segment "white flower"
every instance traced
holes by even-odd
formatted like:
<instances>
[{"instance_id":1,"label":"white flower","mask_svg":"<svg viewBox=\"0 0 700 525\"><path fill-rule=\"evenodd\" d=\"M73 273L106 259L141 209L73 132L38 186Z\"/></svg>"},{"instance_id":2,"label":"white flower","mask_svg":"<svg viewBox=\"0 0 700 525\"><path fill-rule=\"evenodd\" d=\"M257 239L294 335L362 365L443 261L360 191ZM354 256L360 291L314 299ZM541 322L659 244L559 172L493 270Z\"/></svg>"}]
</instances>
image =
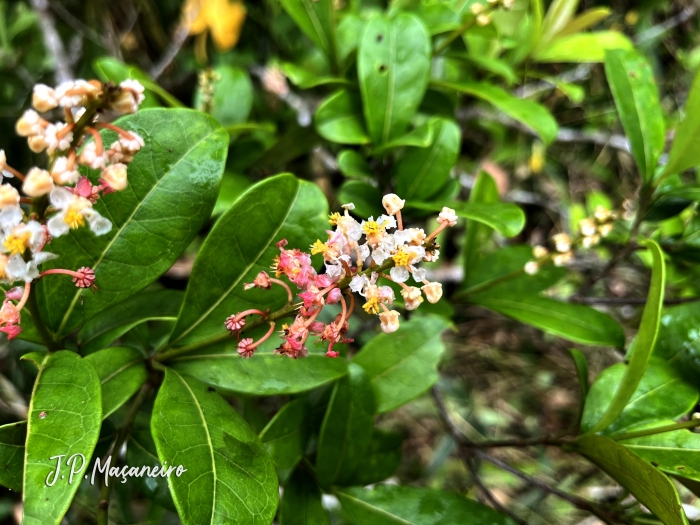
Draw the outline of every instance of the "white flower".
<instances>
[{"instance_id":1,"label":"white flower","mask_svg":"<svg viewBox=\"0 0 700 525\"><path fill-rule=\"evenodd\" d=\"M399 250L393 257L395 265L390 271L391 278L396 282L405 282L412 272L414 278L417 282L421 282L425 277L425 270L413 266L421 261L425 256L425 250L423 247L411 246L402 246Z\"/></svg>"},{"instance_id":2,"label":"white flower","mask_svg":"<svg viewBox=\"0 0 700 525\"><path fill-rule=\"evenodd\" d=\"M397 231L393 234L396 240L396 244L399 245L407 244L417 246L421 246L425 239L426 235L423 229L419 228L408 228L401 231Z\"/></svg>"},{"instance_id":3,"label":"white flower","mask_svg":"<svg viewBox=\"0 0 700 525\"><path fill-rule=\"evenodd\" d=\"M360 245L356 248L357 250L358 262L364 262L370 255L370 249L366 242L365 244Z\"/></svg>"},{"instance_id":4,"label":"white flower","mask_svg":"<svg viewBox=\"0 0 700 525\"><path fill-rule=\"evenodd\" d=\"M123 89L111 106L115 112L122 114L131 114L136 113L140 105L145 98L144 91L144 87L137 80L130 79L123 81L119 86Z\"/></svg>"},{"instance_id":5,"label":"white flower","mask_svg":"<svg viewBox=\"0 0 700 525\"><path fill-rule=\"evenodd\" d=\"M538 273L539 269L539 264L535 261L529 261L525 264L524 269L525 273L529 275L534 275Z\"/></svg>"},{"instance_id":6,"label":"white flower","mask_svg":"<svg viewBox=\"0 0 700 525\"><path fill-rule=\"evenodd\" d=\"M47 145L47 152L51 154L58 150L66 150L70 147L73 140L73 131L65 132L61 132L67 125L66 123L60 122L55 124L49 124L45 131L45 138Z\"/></svg>"},{"instance_id":7,"label":"white flower","mask_svg":"<svg viewBox=\"0 0 700 525\"><path fill-rule=\"evenodd\" d=\"M111 230L112 226L111 222L99 214L92 206L89 200L75 195L62 187L57 187L51 191L50 198L51 204L60 211L52 216L47 222L49 233L54 237L58 237L68 233L69 230L78 228L84 225L86 220L88 221L90 228L96 235L103 235L107 233Z\"/></svg>"},{"instance_id":8,"label":"white flower","mask_svg":"<svg viewBox=\"0 0 700 525\"><path fill-rule=\"evenodd\" d=\"M423 298L420 289L412 286L407 287L402 289L401 294L404 300L404 305L407 310L414 310L419 307L422 302L423 302Z\"/></svg>"},{"instance_id":9,"label":"white flower","mask_svg":"<svg viewBox=\"0 0 700 525\"><path fill-rule=\"evenodd\" d=\"M10 227L3 227L3 231L0 237L0 244L4 251L13 255L18 254L23 254L28 247L32 251L36 250L44 243L45 237L45 231L41 224L36 221L31 220L26 223L21 222L21 217Z\"/></svg>"},{"instance_id":10,"label":"white flower","mask_svg":"<svg viewBox=\"0 0 700 525\"><path fill-rule=\"evenodd\" d=\"M128 132L129 137L125 136L119 136L119 143L121 147L123 152L128 155L133 155L139 151L145 144L144 139L139 135L132 131Z\"/></svg>"},{"instance_id":11,"label":"white flower","mask_svg":"<svg viewBox=\"0 0 700 525\"><path fill-rule=\"evenodd\" d=\"M80 176L79 172L75 169L74 165L72 169L68 168L69 159L65 156L56 158L50 171L52 177L55 183L60 185L75 184L78 180Z\"/></svg>"},{"instance_id":12,"label":"white flower","mask_svg":"<svg viewBox=\"0 0 700 525\"><path fill-rule=\"evenodd\" d=\"M424 257L424 261L429 262L435 262L439 259L440 251L441 250L435 249L430 252L426 252L426 256Z\"/></svg>"},{"instance_id":13,"label":"white flower","mask_svg":"<svg viewBox=\"0 0 700 525\"><path fill-rule=\"evenodd\" d=\"M355 205L352 203L348 203L346 204L342 204L341 207L347 211L351 211L355 209Z\"/></svg>"},{"instance_id":14,"label":"white flower","mask_svg":"<svg viewBox=\"0 0 700 525\"><path fill-rule=\"evenodd\" d=\"M102 156L97 154L97 146L94 141L87 144L82 151L79 158L79 163L93 169L104 169L106 166L108 158L107 154L103 152Z\"/></svg>"},{"instance_id":15,"label":"white flower","mask_svg":"<svg viewBox=\"0 0 700 525\"><path fill-rule=\"evenodd\" d=\"M443 207L438 216L437 220L439 224L447 223L447 225L451 227L457 224L457 216L455 210L447 207Z\"/></svg>"},{"instance_id":16,"label":"white flower","mask_svg":"<svg viewBox=\"0 0 700 525\"><path fill-rule=\"evenodd\" d=\"M398 212L403 208L405 204L405 200L400 199L397 194L388 194L383 197L382 202L385 209L389 215L394 215Z\"/></svg>"},{"instance_id":17,"label":"white flower","mask_svg":"<svg viewBox=\"0 0 700 525\"><path fill-rule=\"evenodd\" d=\"M598 234L594 234L584 237L582 240L582 246L585 248L590 248L599 244L600 240L600 236Z\"/></svg>"},{"instance_id":18,"label":"white flower","mask_svg":"<svg viewBox=\"0 0 700 525\"><path fill-rule=\"evenodd\" d=\"M325 272L333 281L337 281L342 275L344 270L341 264L337 263L325 262L325 266L326 270Z\"/></svg>"},{"instance_id":19,"label":"white flower","mask_svg":"<svg viewBox=\"0 0 700 525\"><path fill-rule=\"evenodd\" d=\"M22 187L24 193L31 197L39 197L48 194L54 188L54 183L50 173L48 171L35 167L34 166L27 174Z\"/></svg>"},{"instance_id":20,"label":"white flower","mask_svg":"<svg viewBox=\"0 0 700 525\"><path fill-rule=\"evenodd\" d=\"M573 252L569 251L568 252L556 254L553 258L554 265L559 267L565 265L570 262L573 258Z\"/></svg>"},{"instance_id":21,"label":"white flower","mask_svg":"<svg viewBox=\"0 0 700 525\"><path fill-rule=\"evenodd\" d=\"M364 296L364 291L365 287L369 285L370 283L369 279L365 275L361 274L356 274L351 280L349 286L352 292L358 293L362 296Z\"/></svg>"},{"instance_id":22,"label":"white flower","mask_svg":"<svg viewBox=\"0 0 700 525\"><path fill-rule=\"evenodd\" d=\"M607 223L609 224L604 224L599 226L598 228L598 232L602 237L606 237L611 233L613 229L613 224L611 223Z\"/></svg>"},{"instance_id":23,"label":"white flower","mask_svg":"<svg viewBox=\"0 0 700 525\"><path fill-rule=\"evenodd\" d=\"M20 201L20 197L19 193L15 188L8 184L2 184L0 187L0 209L3 209L8 206L13 206L17 207Z\"/></svg>"},{"instance_id":24,"label":"white flower","mask_svg":"<svg viewBox=\"0 0 700 525\"><path fill-rule=\"evenodd\" d=\"M38 112L46 112L56 108L58 105L58 101L54 89L44 84L38 84L34 86L32 100L32 104Z\"/></svg>"},{"instance_id":25,"label":"white flower","mask_svg":"<svg viewBox=\"0 0 700 525\"><path fill-rule=\"evenodd\" d=\"M533 247L533 256L537 259L541 259L545 257L549 254L549 252L546 247L539 245L537 245Z\"/></svg>"},{"instance_id":26,"label":"white flower","mask_svg":"<svg viewBox=\"0 0 700 525\"><path fill-rule=\"evenodd\" d=\"M108 183L111 188L117 191L123 190L128 186L127 173L127 165L119 163L118 164L114 164L107 167L102 171L101 178Z\"/></svg>"},{"instance_id":27,"label":"white flower","mask_svg":"<svg viewBox=\"0 0 700 525\"><path fill-rule=\"evenodd\" d=\"M0 228L4 231L8 231L22 222L24 215L22 210L19 205L10 205L3 207L0 211Z\"/></svg>"},{"instance_id":28,"label":"white flower","mask_svg":"<svg viewBox=\"0 0 700 525\"><path fill-rule=\"evenodd\" d=\"M392 333L399 329L399 312L394 310L390 310L379 314L381 328L384 333Z\"/></svg>"},{"instance_id":29,"label":"white flower","mask_svg":"<svg viewBox=\"0 0 700 525\"><path fill-rule=\"evenodd\" d=\"M43 131L43 126L42 124L43 120L36 111L30 109L25 111L16 124L16 130L17 134L23 137L29 137L37 134Z\"/></svg>"},{"instance_id":30,"label":"white flower","mask_svg":"<svg viewBox=\"0 0 700 525\"><path fill-rule=\"evenodd\" d=\"M596 221L592 218L586 218L579 221L579 230L583 236L590 236L596 234Z\"/></svg>"},{"instance_id":31,"label":"white flower","mask_svg":"<svg viewBox=\"0 0 700 525\"><path fill-rule=\"evenodd\" d=\"M556 250L561 253L568 252L571 248L571 241L569 235L565 233L560 233L553 236L552 239L555 245Z\"/></svg>"},{"instance_id":32,"label":"white flower","mask_svg":"<svg viewBox=\"0 0 700 525\"><path fill-rule=\"evenodd\" d=\"M442 296L442 284L438 282L432 282L424 286L420 289L425 293L426 297L431 304L434 304L438 302Z\"/></svg>"}]
</instances>

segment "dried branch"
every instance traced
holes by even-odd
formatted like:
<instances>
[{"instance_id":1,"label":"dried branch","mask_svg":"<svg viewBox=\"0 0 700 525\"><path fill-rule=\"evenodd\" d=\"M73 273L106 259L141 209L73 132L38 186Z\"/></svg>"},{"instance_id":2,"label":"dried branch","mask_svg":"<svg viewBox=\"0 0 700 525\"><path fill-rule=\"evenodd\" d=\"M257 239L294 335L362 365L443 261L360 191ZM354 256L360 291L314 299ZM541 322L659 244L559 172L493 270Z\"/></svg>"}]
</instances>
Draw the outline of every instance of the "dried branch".
<instances>
[{"instance_id":1,"label":"dried branch","mask_svg":"<svg viewBox=\"0 0 700 525\"><path fill-rule=\"evenodd\" d=\"M53 58L55 71L56 82L59 83L71 80L73 76L68 58L62 41L56 28L55 20L53 14L50 10L48 0L31 0L31 6L37 15L42 31L46 51Z\"/></svg>"}]
</instances>

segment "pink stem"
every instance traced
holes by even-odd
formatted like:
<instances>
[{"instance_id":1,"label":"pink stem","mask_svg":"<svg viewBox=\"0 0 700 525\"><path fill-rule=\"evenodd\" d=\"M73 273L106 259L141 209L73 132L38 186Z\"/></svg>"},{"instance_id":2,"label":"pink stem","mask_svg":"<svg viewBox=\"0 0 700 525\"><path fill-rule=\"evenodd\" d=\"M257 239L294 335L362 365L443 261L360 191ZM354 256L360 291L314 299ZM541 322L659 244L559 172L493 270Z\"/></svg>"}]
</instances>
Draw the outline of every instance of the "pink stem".
<instances>
[{"instance_id":1,"label":"pink stem","mask_svg":"<svg viewBox=\"0 0 700 525\"><path fill-rule=\"evenodd\" d=\"M267 318L267 314L257 309L251 309L238 313L235 317L236 319L240 319L247 316L248 315L256 314L262 316L263 318Z\"/></svg>"},{"instance_id":2,"label":"pink stem","mask_svg":"<svg viewBox=\"0 0 700 525\"><path fill-rule=\"evenodd\" d=\"M88 127L86 131L92 135L94 139L96 144L96 148L95 152L98 157L103 155L104 150L103 142L100 133L96 129Z\"/></svg>"},{"instance_id":3,"label":"pink stem","mask_svg":"<svg viewBox=\"0 0 700 525\"><path fill-rule=\"evenodd\" d=\"M133 134L113 124L104 122L94 124L99 129L108 129L117 133L121 136L126 138L130 140L134 140L135 138Z\"/></svg>"},{"instance_id":4,"label":"pink stem","mask_svg":"<svg viewBox=\"0 0 700 525\"><path fill-rule=\"evenodd\" d=\"M336 331L337 331L339 335L342 328L346 318L347 312L347 307L346 303L344 299L341 294L340 300L342 305L342 314L340 319L337 325L336 326Z\"/></svg>"},{"instance_id":5,"label":"pink stem","mask_svg":"<svg viewBox=\"0 0 700 525\"><path fill-rule=\"evenodd\" d=\"M396 213L396 217L398 225L398 229L401 231L403 231L403 226L402 219L401 210L398 210Z\"/></svg>"},{"instance_id":6,"label":"pink stem","mask_svg":"<svg viewBox=\"0 0 700 525\"><path fill-rule=\"evenodd\" d=\"M23 294L20 300L17 304L16 307L17 311L21 311L22 309L25 305L29 297L31 285L31 282L25 282L25 285Z\"/></svg>"},{"instance_id":7,"label":"pink stem","mask_svg":"<svg viewBox=\"0 0 700 525\"><path fill-rule=\"evenodd\" d=\"M81 279L86 276L82 273L73 271L65 269L59 269L54 269L46 270L40 273L39 277L43 277L47 275L56 274L62 274Z\"/></svg>"},{"instance_id":8,"label":"pink stem","mask_svg":"<svg viewBox=\"0 0 700 525\"><path fill-rule=\"evenodd\" d=\"M270 322L270 328L268 331L261 339L247 347L248 351L258 347L259 345L265 341L271 336L273 332L275 327L275 323L274 322Z\"/></svg>"},{"instance_id":9,"label":"pink stem","mask_svg":"<svg viewBox=\"0 0 700 525\"><path fill-rule=\"evenodd\" d=\"M424 243L426 243L430 241L434 238L446 228L448 227L448 222L442 222L438 227L438 228L425 238Z\"/></svg>"},{"instance_id":10,"label":"pink stem","mask_svg":"<svg viewBox=\"0 0 700 525\"><path fill-rule=\"evenodd\" d=\"M304 324L305 328L311 325L319 314L322 309L322 306L319 306L314 312L307 320Z\"/></svg>"},{"instance_id":11,"label":"pink stem","mask_svg":"<svg viewBox=\"0 0 700 525\"><path fill-rule=\"evenodd\" d=\"M287 292L288 300L288 304L292 303L293 301L293 293L291 289L284 281L274 278L269 278L270 283L274 283L284 287Z\"/></svg>"}]
</instances>

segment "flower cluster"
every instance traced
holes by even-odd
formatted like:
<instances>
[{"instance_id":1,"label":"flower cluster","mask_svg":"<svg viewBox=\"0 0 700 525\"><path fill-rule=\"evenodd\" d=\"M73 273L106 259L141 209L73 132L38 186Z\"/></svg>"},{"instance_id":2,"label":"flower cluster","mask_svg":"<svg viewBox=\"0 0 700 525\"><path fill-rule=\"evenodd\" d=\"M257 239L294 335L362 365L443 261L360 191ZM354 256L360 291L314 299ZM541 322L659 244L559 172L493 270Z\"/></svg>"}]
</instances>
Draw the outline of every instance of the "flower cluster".
<instances>
[{"instance_id":1,"label":"flower cluster","mask_svg":"<svg viewBox=\"0 0 700 525\"><path fill-rule=\"evenodd\" d=\"M564 266L574 258L574 247L579 245L584 248L591 248L599 244L601 239L612 233L614 222L617 218L616 213L601 206L597 206L592 217L588 217L579 221L579 234L574 240L567 233L559 233L552 236L555 252L551 255L548 249L543 246L534 246L532 255L535 259L526 263L524 270L527 274L533 275L537 273L542 265L550 260L557 266Z\"/></svg>"},{"instance_id":2,"label":"flower cluster","mask_svg":"<svg viewBox=\"0 0 700 525\"><path fill-rule=\"evenodd\" d=\"M353 204L343 205L344 212L330 215L329 222L333 229L326 230L327 238L325 242L319 239L311 245L308 253L296 248L287 250L287 241L283 239L277 245L280 251L273 264L276 277L271 277L265 272L260 272L253 282L245 285L245 289L255 288L268 289L274 284L285 287L288 297L288 306L292 304L295 295L281 276L294 285L301 300L294 320L290 325L285 324L281 333L282 342L275 352L294 358L303 357L309 353L306 344L312 333L319 343L328 343L327 357L336 357L340 354L332 348L336 343L352 342L347 336L349 321L355 306L355 292L364 300L362 308L367 314L378 315L382 330L387 334L399 329L399 312L391 308L395 300L394 288L381 283L380 279L398 284L406 310L415 310L423 301L423 294L430 303L436 303L442 297L442 284L426 280L426 270L419 263L437 261L440 248L434 239L442 230L458 222L454 210L444 207L437 217L438 227L428 235L420 228L404 228L401 213L406 202L393 193L384 197L382 203L387 213L376 218L372 217L359 222L350 213L354 208ZM256 342L249 338L239 339L238 353L244 357L251 357L258 346L272 334L275 315L256 310L247 310L228 317L225 323L227 329L239 337L246 324L246 315L257 314L270 323L268 334ZM318 317L324 307L339 303L342 311L329 323L319 322ZM322 255L324 272L319 274L312 264L312 255ZM405 283L410 279L421 286L410 286Z\"/></svg>"},{"instance_id":3,"label":"flower cluster","mask_svg":"<svg viewBox=\"0 0 700 525\"><path fill-rule=\"evenodd\" d=\"M63 83L54 88L41 84L34 86L32 101L33 109L26 110L16 124L16 132L27 139L30 149L36 153L47 152L49 159L48 170L33 166L25 175L8 164L5 152L0 150L0 188L0 282L11 284L19 281L25 284L8 292L0 311L0 329L11 338L20 333L20 311L28 299L31 281L48 274L66 274L71 276L75 285L81 288L94 288L95 275L91 268L81 268L77 271L54 269L41 273L38 268L44 262L57 257L43 248L53 239L87 224L97 236L111 231L112 223L92 207L101 196L127 188L127 165L144 144L141 136L100 120L106 116L117 116L136 112L144 97L143 88L137 81L127 80L118 86L97 81L76 80ZM94 185L77 171L80 166L101 170L99 184ZM118 139L107 150L103 144L99 129L109 129L118 133ZM61 110L63 121L52 122L39 115ZM14 185L4 178L20 180L23 197ZM86 137L93 137L91 142L83 144ZM28 210L21 205L31 205Z\"/></svg>"}]
</instances>

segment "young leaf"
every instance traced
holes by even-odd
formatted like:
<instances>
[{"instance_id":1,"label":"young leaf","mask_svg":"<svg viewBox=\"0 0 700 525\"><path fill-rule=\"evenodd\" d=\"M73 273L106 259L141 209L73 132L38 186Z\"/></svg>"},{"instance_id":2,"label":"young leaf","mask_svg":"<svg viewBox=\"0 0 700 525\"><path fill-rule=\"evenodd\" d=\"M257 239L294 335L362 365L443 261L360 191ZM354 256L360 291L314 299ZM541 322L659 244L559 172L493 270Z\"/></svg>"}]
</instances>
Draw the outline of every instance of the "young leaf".
<instances>
[{"instance_id":1,"label":"young leaf","mask_svg":"<svg viewBox=\"0 0 700 525\"><path fill-rule=\"evenodd\" d=\"M501 88L484 82L453 82L433 81L434 86L455 91L481 99L491 104L510 117L520 122L537 133L545 143L550 143L556 138L558 127L555 119L545 107L533 101L516 98Z\"/></svg>"},{"instance_id":2,"label":"young leaf","mask_svg":"<svg viewBox=\"0 0 700 525\"><path fill-rule=\"evenodd\" d=\"M195 379L182 376L168 368L154 405L151 427L159 458L164 465L181 465L188 470L180 476L170 475L168 481L177 510L184 525L195 525L232 520L239 524L271 523L276 511L278 502L278 482L272 461L258 438L247 424L229 404L213 390Z\"/></svg>"},{"instance_id":3,"label":"young leaf","mask_svg":"<svg viewBox=\"0 0 700 525\"><path fill-rule=\"evenodd\" d=\"M651 68L646 59L633 50L608 50L605 54L605 72L624 129L630 144L631 150L642 179L646 183L653 178L658 159L663 149L665 128L658 93Z\"/></svg>"},{"instance_id":4,"label":"young leaf","mask_svg":"<svg viewBox=\"0 0 700 525\"><path fill-rule=\"evenodd\" d=\"M478 221L468 220L467 223L466 235L463 252L463 264L465 275L464 281L467 281L474 265L478 260L480 253L478 247L478 243L480 236L480 232L484 232L483 235L492 231L486 226L482 226ZM499 193L494 179L484 171L480 171L475 180L469 196L469 203L474 204L485 204L490 205L499 202Z\"/></svg>"},{"instance_id":5,"label":"young leaf","mask_svg":"<svg viewBox=\"0 0 700 525\"><path fill-rule=\"evenodd\" d=\"M373 430L373 416L375 408L375 401L371 383L367 374L361 367L355 364L349 364L348 374L336 383L320 431L316 461L316 472L319 483L324 487L328 487L332 484L346 484L354 475L360 465L370 443Z\"/></svg>"},{"instance_id":6,"label":"young leaf","mask_svg":"<svg viewBox=\"0 0 700 525\"><path fill-rule=\"evenodd\" d=\"M292 469L303 457L307 436L307 420L308 402L302 398L291 401L281 408L260 434L260 438L276 465L281 469Z\"/></svg>"},{"instance_id":7,"label":"young leaf","mask_svg":"<svg viewBox=\"0 0 700 525\"><path fill-rule=\"evenodd\" d=\"M604 430L614 422L622 412L638 386L646 369L654 347L659 329L660 316L663 305L666 272L663 252L656 242L651 240L646 242L652 256L652 273L650 286L638 333L635 342L630 352L627 368L608 407L598 422L589 432L599 432Z\"/></svg>"},{"instance_id":8,"label":"young leaf","mask_svg":"<svg viewBox=\"0 0 700 525\"><path fill-rule=\"evenodd\" d=\"M612 424L601 432L607 435L612 435L630 430L659 421L676 419L688 413L698 400L698 394L695 388L676 375L662 359L652 358L638 385L623 410ZM618 385L622 382L626 369L622 362L605 369L598 377L592 386L586 401L581 430L584 432L594 427L609 406Z\"/></svg>"},{"instance_id":9,"label":"young leaf","mask_svg":"<svg viewBox=\"0 0 700 525\"><path fill-rule=\"evenodd\" d=\"M184 295L182 291L176 290L157 290L140 293L116 305L105 310L88 321L78 333L78 339L82 353L89 354L108 346L124 334L139 324L150 321L176 321Z\"/></svg>"},{"instance_id":10,"label":"young leaf","mask_svg":"<svg viewBox=\"0 0 700 525\"><path fill-rule=\"evenodd\" d=\"M432 489L407 486L378 484L369 490L359 487L338 488L334 491L353 525L423 525L468 523L472 525L515 525L511 519L486 506L454 493Z\"/></svg>"},{"instance_id":11,"label":"young leaf","mask_svg":"<svg viewBox=\"0 0 700 525\"><path fill-rule=\"evenodd\" d=\"M27 429L27 421L21 421L0 426L0 485L4 486L16 492L21 492L22 488L24 464L25 445Z\"/></svg>"},{"instance_id":12,"label":"young leaf","mask_svg":"<svg viewBox=\"0 0 700 525\"><path fill-rule=\"evenodd\" d=\"M367 133L362 115L362 106L360 98L357 94L348 90L339 90L325 99L318 107L314 117L315 126L319 135L329 141L345 144L368 144L370 139Z\"/></svg>"},{"instance_id":13,"label":"young leaf","mask_svg":"<svg viewBox=\"0 0 700 525\"><path fill-rule=\"evenodd\" d=\"M625 343L624 333L620 325L609 316L590 307L585 305L567 303L544 297L537 296L515 297L509 298L498 293L494 297L487 291L469 298L475 303L550 333L577 343L586 344L612 346L621 348Z\"/></svg>"},{"instance_id":14,"label":"young leaf","mask_svg":"<svg viewBox=\"0 0 700 525\"><path fill-rule=\"evenodd\" d=\"M27 435L24 463L23 494L23 524L28 525L60 524L68 509L86 470L99 436L102 417L100 380L92 365L73 352L61 351L45 355L35 382L28 414ZM50 474L57 466L57 455L63 456L60 460L65 479L57 478L51 483ZM70 471L77 473L71 483Z\"/></svg>"},{"instance_id":15,"label":"young leaf","mask_svg":"<svg viewBox=\"0 0 700 525\"><path fill-rule=\"evenodd\" d=\"M85 360L93 365L98 375L102 389L102 418L106 418L124 404L149 379L145 364L145 359L141 352L132 347L112 347L88 355Z\"/></svg>"},{"instance_id":16,"label":"young leaf","mask_svg":"<svg viewBox=\"0 0 700 525\"><path fill-rule=\"evenodd\" d=\"M676 130L675 135L669 156L669 160L663 171L665 175L679 173L689 168L700 165L700 150L695 145L695 141L700 131L700 72L696 75L687 98L684 109L684 118Z\"/></svg>"},{"instance_id":17,"label":"young leaf","mask_svg":"<svg viewBox=\"0 0 700 525\"><path fill-rule=\"evenodd\" d=\"M592 434L586 434L575 441L573 448L585 456L631 493L666 525L687 525L688 521L682 508L679 495L673 483L663 474L622 445L615 442L608 437Z\"/></svg>"},{"instance_id":18,"label":"young leaf","mask_svg":"<svg viewBox=\"0 0 700 525\"><path fill-rule=\"evenodd\" d=\"M253 305L259 308L283 306L286 295L280 286L270 290L244 290L243 283L252 281L260 271L267 270L279 250L275 244L286 238L292 246L304 248L312 243L327 226L327 202L316 185L300 180L289 174L283 174L265 180L249 189L217 222L202 246L194 265L178 320L171 336L171 343L180 345L196 342L224 340L227 334L224 324L226 318Z\"/></svg>"},{"instance_id":19,"label":"young leaf","mask_svg":"<svg viewBox=\"0 0 700 525\"><path fill-rule=\"evenodd\" d=\"M355 150L348 149L341 151L337 158L338 166L343 175L349 178L355 178L367 181L374 178L371 168L363 156Z\"/></svg>"},{"instance_id":20,"label":"young leaf","mask_svg":"<svg viewBox=\"0 0 700 525\"><path fill-rule=\"evenodd\" d=\"M546 44L569 23L578 7L579 0L554 0L549 7L543 20L540 31L541 31L540 44Z\"/></svg>"},{"instance_id":21,"label":"young leaf","mask_svg":"<svg viewBox=\"0 0 700 525\"><path fill-rule=\"evenodd\" d=\"M279 521L281 525L330 525L329 512L323 508L321 491L313 477L309 474L304 466L300 466L295 469L285 487L280 509Z\"/></svg>"},{"instance_id":22,"label":"young leaf","mask_svg":"<svg viewBox=\"0 0 700 525\"><path fill-rule=\"evenodd\" d=\"M611 31L603 31L599 32L573 34L559 37L552 41L533 55L535 61L543 63L575 63L604 62L606 50L631 50L633 46L631 41L623 33Z\"/></svg>"},{"instance_id":23,"label":"young leaf","mask_svg":"<svg viewBox=\"0 0 700 525\"><path fill-rule=\"evenodd\" d=\"M412 130L407 133L382 144L372 149L370 155L375 156L381 156L399 148L403 147L426 148L433 143L435 135L435 126L438 119L431 119L422 125Z\"/></svg>"},{"instance_id":24,"label":"young leaf","mask_svg":"<svg viewBox=\"0 0 700 525\"><path fill-rule=\"evenodd\" d=\"M206 111L225 127L245 122L248 118L253 104L253 87L247 71L241 68L225 65L213 69L213 77L210 81L209 89L214 92L207 95L209 99L209 107L204 106L204 96L201 91L201 85L195 93L194 107Z\"/></svg>"},{"instance_id":25,"label":"young leaf","mask_svg":"<svg viewBox=\"0 0 700 525\"><path fill-rule=\"evenodd\" d=\"M598 7L596 8L589 9L580 15L574 18L563 27L557 34L558 37L578 33L592 27L606 18L611 14L611 9L607 7Z\"/></svg>"},{"instance_id":26,"label":"young leaf","mask_svg":"<svg viewBox=\"0 0 700 525\"><path fill-rule=\"evenodd\" d=\"M464 202L450 202L449 204L455 211L458 216L480 222L494 229L506 237L513 237L519 233L523 229L525 222L525 215L521 208L514 204L510 203L494 203L492 204ZM445 202L423 202L411 201L406 203L406 207L432 211L440 211Z\"/></svg>"},{"instance_id":27,"label":"young leaf","mask_svg":"<svg viewBox=\"0 0 700 525\"><path fill-rule=\"evenodd\" d=\"M210 215L216 199L227 153L228 136L213 118L193 110L173 110L151 109L117 121L121 127L138 132L147 142L129 166L129 187L125 190L108 195L98 201L94 208L113 222L110 233L97 237L87 228L81 228L52 241L50 249L61 257L44 264L43 269L55 267L70 268L91 267L95 272L99 293L77 288L69 278L41 279L34 288L44 321L59 335L69 333L89 318L103 310L126 299L154 281L167 270L188 245ZM104 132L105 144L111 144L115 137L113 131Z\"/></svg>"},{"instance_id":28,"label":"young leaf","mask_svg":"<svg viewBox=\"0 0 700 525\"><path fill-rule=\"evenodd\" d=\"M403 198L409 200L417 198L427 200L438 192L448 180L451 171L456 162L461 143L461 137L459 127L453 121L445 119L438 119L434 124L434 139L428 147L414 147L409 149L396 167L396 192Z\"/></svg>"},{"instance_id":29,"label":"young leaf","mask_svg":"<svg viewBox=\"0 0 700 525\"><path fill-rule=\"evenodd\" d=\"M282 6L300 28L325 54L333 65L336 59L335 14L335 9L332 0L281 0Z\"/></svg>"},{"instance_id":30,"label":"young leaf","mask_svg":"<svg viewBox=\"0 0 700 525\"><path fill-rule=\"evenodd\" d=\"M368 22L360 42L358 52L358 74L365 118L370 137L376 145L385 143L404 134L426 91L429 77L431 51L430 38L427 30L419 18L414 15L406 13L399 13L391 19L380 15L373 18Z\"/></svg>"},{"instance_id":31,"label":"young leaf","mask_svg":"<svg viewBox=\"0 0 700 525\"><path fill-rule=\"evenodd\" d=\"M429 389L438 379L436 368L444 347L441 341L441 334L451 325L443 317L435 315L416 316L411 321L401 323L401 329L391 334L381 334L371 339L355 357L352 362L362 367L367 373L373 386L376 399L376 409L378 413L386 412L406 403Z\"/></svg>"}]
</instances>

